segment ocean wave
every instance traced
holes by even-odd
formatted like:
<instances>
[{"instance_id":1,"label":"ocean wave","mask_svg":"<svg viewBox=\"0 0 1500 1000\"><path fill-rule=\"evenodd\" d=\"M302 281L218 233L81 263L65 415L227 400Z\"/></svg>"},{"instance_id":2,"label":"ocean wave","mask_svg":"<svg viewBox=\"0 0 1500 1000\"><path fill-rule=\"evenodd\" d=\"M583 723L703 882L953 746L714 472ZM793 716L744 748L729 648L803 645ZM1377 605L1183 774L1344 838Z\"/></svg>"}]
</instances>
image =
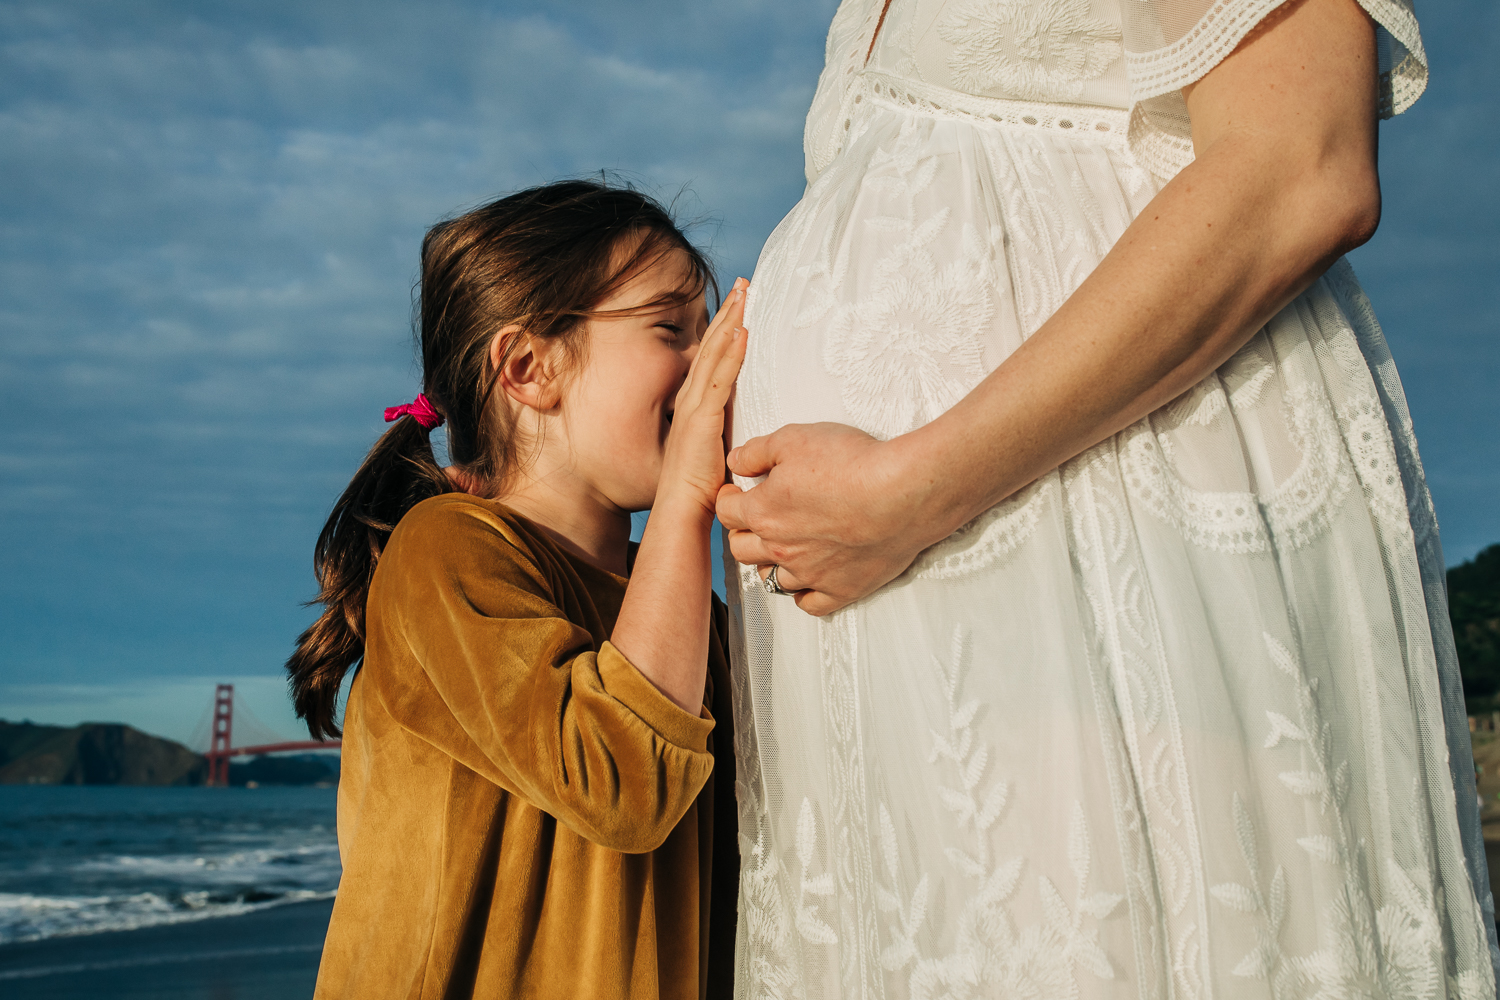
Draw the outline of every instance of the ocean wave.
<instances>
[{"instance_id":1,"label":"ocean wave","mask_svg":"<svg viewBox=\"0 0 1500 1000\"><path fill-rule=\"evenodd\" d=\"M0 786L0 943L119 930L233 915L299 901L331 897L341 874L334 822L335 795L331 790L269 789L238 795L232 789Z\"/></svg>"},{"instance_id":2,"label":"ocean wave","mask_svg":"<svg viewBox=\"0 0 1500 1000\"><path fill-rule=\"evenodd\" d=\"M84 860L71 865L72 871L82 874L168 880L192 884L207 882L216 884L265 877L275 880L293 879L300 882L329 877L336 882L340 871L340 861L336 842L281 848L261 848L216 854L139 855L107 855Z\"/></svg>"},{"instance_id":3,"label":"ocean wave","mask_svg":"<svg viewBox=\"0 0 1500 1000\"><path fill-rule=\"evenodd\" d=\"M232 894L201 890L165 894L146 892L115 896L47 896L0 892L0 944L131 929L238 915L296 902L334 898L335 890L293 889L277 892L249 888Z\"/></svg>"}]
</instances>

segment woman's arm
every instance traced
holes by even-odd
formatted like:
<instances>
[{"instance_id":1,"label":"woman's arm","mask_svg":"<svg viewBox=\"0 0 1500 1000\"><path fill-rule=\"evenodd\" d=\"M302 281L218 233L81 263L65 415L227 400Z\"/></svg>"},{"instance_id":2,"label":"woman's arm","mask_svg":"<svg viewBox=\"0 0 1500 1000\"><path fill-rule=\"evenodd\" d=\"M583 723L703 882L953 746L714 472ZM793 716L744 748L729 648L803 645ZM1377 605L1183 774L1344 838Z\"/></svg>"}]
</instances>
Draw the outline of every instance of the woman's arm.
<instances>
[{"instance_id":1,"label":"woman's arm","mask_svg":"<svg viewBox=\"0 0 1500 1000\"><path fill-rule=\"evenodd\" d=\"M728 458L732 472L768 478L747 493L725 486L717 506L736 560L780 567L779 580L810 614L824 615L876 589L903 571L918 553L1026 484L1178 396L1219 366L1342 254L1368 240L1378 223L1380 201L1376 163L1377 68L1373 25L1354 0L1293 0L1196 85L1185 89L1197 159L1161 190L1084 283L1044 325L954 408L917 431L884 443L839 425L793 425L746 443Z\"/></svg>"}]
</instances>

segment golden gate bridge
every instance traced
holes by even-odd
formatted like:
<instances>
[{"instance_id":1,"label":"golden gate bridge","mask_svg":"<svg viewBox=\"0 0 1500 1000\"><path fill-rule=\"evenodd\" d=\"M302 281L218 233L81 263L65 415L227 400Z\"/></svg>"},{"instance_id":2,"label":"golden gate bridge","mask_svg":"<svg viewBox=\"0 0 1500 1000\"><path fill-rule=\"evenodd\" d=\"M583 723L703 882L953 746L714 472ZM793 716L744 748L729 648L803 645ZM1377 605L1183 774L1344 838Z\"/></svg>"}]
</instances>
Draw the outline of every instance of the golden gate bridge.
<instances>
[{"instance_id":1,"label":"golden gate bridge","mask_svg":"<svg viewBox=\"0 0 1500 1000\"><path fill-rule=\"evenodd\" d=\"M204 753L209 767L207 785L227 788L229 781L229 766L231 758L259 756L272 753L303 750L335 750L340 748L341 741L288 740L256 718L236 695L232 684L217 684L211 713L201 720L190 743L192 749ZM241 742L237 747L234 742L237 729Z\"/></svg>"}]
</instances>

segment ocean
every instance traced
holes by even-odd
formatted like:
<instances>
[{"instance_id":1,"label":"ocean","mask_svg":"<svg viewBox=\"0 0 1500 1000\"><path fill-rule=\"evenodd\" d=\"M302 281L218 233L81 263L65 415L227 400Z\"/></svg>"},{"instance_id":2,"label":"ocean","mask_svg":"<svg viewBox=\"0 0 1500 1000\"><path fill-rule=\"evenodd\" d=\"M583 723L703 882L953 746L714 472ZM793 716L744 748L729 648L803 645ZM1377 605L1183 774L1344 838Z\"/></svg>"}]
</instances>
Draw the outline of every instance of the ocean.
<instances>
[{"instance_id":1,"label":"ocean","mask_svg":"<svg viewBox=\"0 0 1500 1000\"><path fill-rule=\"evenodd\" d=\"M333 897L341 872L335 833L336 789L305 787L214 788L151 788L108 786L11 786L0 786L0 944L207 919L256 911L294 902Z\"/></svg>"}]
</instances>

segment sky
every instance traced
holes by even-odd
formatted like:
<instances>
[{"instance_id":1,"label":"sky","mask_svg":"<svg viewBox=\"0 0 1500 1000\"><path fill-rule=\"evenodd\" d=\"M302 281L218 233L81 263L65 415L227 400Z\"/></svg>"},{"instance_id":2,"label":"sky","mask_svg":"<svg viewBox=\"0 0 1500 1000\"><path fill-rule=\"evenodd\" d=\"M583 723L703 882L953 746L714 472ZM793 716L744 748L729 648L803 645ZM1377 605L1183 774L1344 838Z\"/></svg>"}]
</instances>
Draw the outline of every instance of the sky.
<instances>
[{"instance_id":1,"label":"sky","mask_svg":"<svg viewBox=\"0 0 1500 1000\"><path fill-rule=\"evenodd\" d=\"M312 612L311 546L330 506L381 429L381 409L410 399L419 387L410 338L411 292L421 234L436 220L517 188L606 169L672 203L728 280L752 272L760 244L802 193L801 125L820 67L832 0L554 0L550 2L183 2L0 2L0 467L0 718L64 724L108 719L186 740L211 702L215 682L232 682L260 720L295 737L281 666ZM1419 7L1434 77L1413 111L1381 128L1384 221L1374 240L1352 256L1384 326L1405 382L1451 564L1500 539L1500 395L1500 280L1500 109L1500 7L1472 1Z\"/></svg>"}]
</instances>

